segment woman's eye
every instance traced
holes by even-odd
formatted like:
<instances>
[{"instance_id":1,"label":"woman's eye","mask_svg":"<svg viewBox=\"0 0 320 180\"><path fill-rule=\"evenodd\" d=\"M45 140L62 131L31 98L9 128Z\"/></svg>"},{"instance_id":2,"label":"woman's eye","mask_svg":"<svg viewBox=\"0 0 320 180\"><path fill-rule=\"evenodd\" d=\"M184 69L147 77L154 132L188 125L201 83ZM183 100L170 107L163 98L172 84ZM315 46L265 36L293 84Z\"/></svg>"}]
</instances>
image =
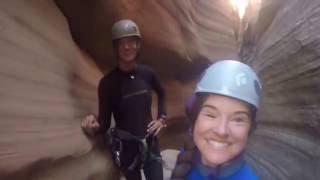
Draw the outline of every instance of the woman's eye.
<instances>
[{"instance_id":1,"label":"woman's eye","mask_svg":"<svg viewBox=\"0 0 320 180\"><path fill-rule=\"evenodd\" d=\"M245 118L244 118L238 117L240 118L234 118L233 121L239 123L243 123L249 121Z\"/></svg>"},{"instance_id":2,"label":"woman's eye","mask_svg":"<svg viewBox=\"0 0 320 180\"><path fill-rule=\"evenodd\" d=\"M216 118L216 116L211 114L206 114L207 117L212 118Z\"/></svg>"}]
</instances>

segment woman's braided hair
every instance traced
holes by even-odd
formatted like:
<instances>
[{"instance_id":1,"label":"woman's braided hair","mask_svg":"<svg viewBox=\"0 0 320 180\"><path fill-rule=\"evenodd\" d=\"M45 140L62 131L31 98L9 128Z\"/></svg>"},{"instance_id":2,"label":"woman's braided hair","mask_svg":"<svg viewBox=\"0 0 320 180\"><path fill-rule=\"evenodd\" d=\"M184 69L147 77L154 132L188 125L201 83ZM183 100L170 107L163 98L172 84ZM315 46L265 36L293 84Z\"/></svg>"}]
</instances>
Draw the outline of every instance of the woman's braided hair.
<instances>
[{"instance_id":1,"label":"woman's braided hair","mask_svg":"<svg viewBox=\"0 0 320 180\"><path fill-rule=\"evenodd\" d=\"M189 139L185 141L183 150L178 155L175 167L172 172L171 179L172 180L185 180L190 172L192 168L192 160L195 154L198 150L193 141L192 136L193 128L197 117L201 109L202 105L208 96L208 94L206 93L200 93L190 98L191 102L188 103L185 109L189 124L190 129L189 130L189 136L192 140ZM250 130L250 135L256 127L256 121L254 121L256 114L256 109L252 105L251 110L251 116L252 122Z\"/></svg>"},{"instance_id":2,"label":"woman's braided hair","mask_svg":"<svg viewBox=\"0 0 320 180\"><path fill-rule=\"evenodd\" d=\"M191 170L192 166L192 161L195 151L196 153L196 148L193 143L188 144L187 142L184 147L184 150L179 153L177 160L176 165L173 171L171 176L171 180L182 180L187 178L187 176ZM188 142L193 142L191 141L185 141Z\"/></svg>"},{"instance_id":3,"label":"woman's braided hair","mask_svg":"<svg viewBox=\"0 0 320 180\"><path fill-rule=\"evenodd\" d=\"M179 153L174 170L172 171L171 180L183 180L187 178L187 176L191 170L192 166L192 160L194 155L197 150L197 149L193 141L194 140L189 140L189 139L185 141L183 150ZM197 95L197 97L195 96L191 97L191 102L188 103L185 110L186 110L186 114L188 119L190 129L188 134L191 135L188 137L192 139L192 133L194 124L199 112L200 112L202 103L204 102L207 96L205 95Z\"/></svg>"}]
</instances>

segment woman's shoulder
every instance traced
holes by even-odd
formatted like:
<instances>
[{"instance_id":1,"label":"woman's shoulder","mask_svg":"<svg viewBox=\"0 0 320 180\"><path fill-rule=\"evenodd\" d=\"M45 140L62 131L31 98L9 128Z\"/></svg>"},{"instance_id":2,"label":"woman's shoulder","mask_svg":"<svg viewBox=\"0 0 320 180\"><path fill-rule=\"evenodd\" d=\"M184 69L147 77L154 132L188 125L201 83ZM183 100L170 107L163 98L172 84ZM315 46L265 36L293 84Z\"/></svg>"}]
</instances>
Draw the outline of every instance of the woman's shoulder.
<instances>
[{"instance_id":1,"label":"woman's shoulder","mask_svg":"<svg viewBox=\"0 0 320 180\"><path fill-rule=\"evenodd\" d=\"M234 178L228 179L225 180L236 180L240 179L253 180L259 180L259 178L254 170L248 163L244 163L244 164L240 170L232 177Z\"/></svg>"},{"instance_id":2,"label":"woman's shoulder","mask_svg":"<svg viewBox=\"0 0 320 180\"><path fill-rule=\"evenodd\" d=\"M249 164L245 163L244 163L242 167L234 173L232 175L226 176L216 177L215 175L214 179L221 180L259 180L259 178L253 169ZM194 166L193 167L187 177L187 180L198 180L207 179L199 170L199 169Z\"/></svg>"}]
</instances>

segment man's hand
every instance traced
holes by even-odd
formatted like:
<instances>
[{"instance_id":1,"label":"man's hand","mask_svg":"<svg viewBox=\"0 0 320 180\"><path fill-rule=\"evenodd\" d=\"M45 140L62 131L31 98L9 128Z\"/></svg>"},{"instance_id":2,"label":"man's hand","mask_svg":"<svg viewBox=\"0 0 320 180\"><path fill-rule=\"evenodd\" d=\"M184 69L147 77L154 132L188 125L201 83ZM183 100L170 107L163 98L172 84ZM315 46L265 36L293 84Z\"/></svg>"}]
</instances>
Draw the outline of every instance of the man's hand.
<instances>
[{"instance_id":1,"label":"man's hand","mask_svg":"<svg viewBox=\"0 0 320 180\"><path fill-rule=\"evenodd\" d=\"M162 128L166 127L166 124L164 123L164 119L160 118L158 120L154 120L149 123L148 126L147 132L150 134L153 134L155 136L159 133Z\"/></svg>"},{"instance_id":2,"label":"man's hand","mask_svg":"<svg viewBox=\"0 0 320 180\"><path fill-rule=\"evenodd\" d=\"M81 123L81 127L84 131L87 134L92 137L93 136L94 136L96 132L97 132L100 127L100 125L95 115L91 114L86 116L85 116Z\"/></svg>"}]
</instances>

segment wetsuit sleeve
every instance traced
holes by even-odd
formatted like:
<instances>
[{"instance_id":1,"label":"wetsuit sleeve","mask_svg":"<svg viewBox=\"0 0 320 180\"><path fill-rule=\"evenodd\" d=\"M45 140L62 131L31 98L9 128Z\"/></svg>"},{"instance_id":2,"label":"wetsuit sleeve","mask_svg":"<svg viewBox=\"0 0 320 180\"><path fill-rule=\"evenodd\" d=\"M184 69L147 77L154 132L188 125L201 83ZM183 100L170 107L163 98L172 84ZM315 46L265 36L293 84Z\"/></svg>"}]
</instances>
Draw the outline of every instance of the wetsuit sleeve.
<instances>
[{"instance_id":1,"label":"wetsuit sleeve","mask_svg":"<svg viewBox=\"0 0 320 180\"><path fill-rule=\"evenodd\" d=\"M111 107L110 91L109 84L106 80L102 79L99 84L98 91L99 110L98 115L98 120L100 124L100 128L98 132L99 134L102 133L104 134L109 128L111 123L111 114L112 112Z\"/></svg>"},{"instance_id":2,"label":"wetsuit sleeve","mask_svg":"<svg viewBox=\"0 0 320 180\"><path fill-rule=\"evenodd\" d=\"M166 107L166 96L165 91L161 83L159 78L158 78L154 72L152 72L152 86L155 91L157 95L158 101L158 113L157 117L159 120L159 118L164 116L165 117L167 116Z\"/></svg>"}]
</instances>

